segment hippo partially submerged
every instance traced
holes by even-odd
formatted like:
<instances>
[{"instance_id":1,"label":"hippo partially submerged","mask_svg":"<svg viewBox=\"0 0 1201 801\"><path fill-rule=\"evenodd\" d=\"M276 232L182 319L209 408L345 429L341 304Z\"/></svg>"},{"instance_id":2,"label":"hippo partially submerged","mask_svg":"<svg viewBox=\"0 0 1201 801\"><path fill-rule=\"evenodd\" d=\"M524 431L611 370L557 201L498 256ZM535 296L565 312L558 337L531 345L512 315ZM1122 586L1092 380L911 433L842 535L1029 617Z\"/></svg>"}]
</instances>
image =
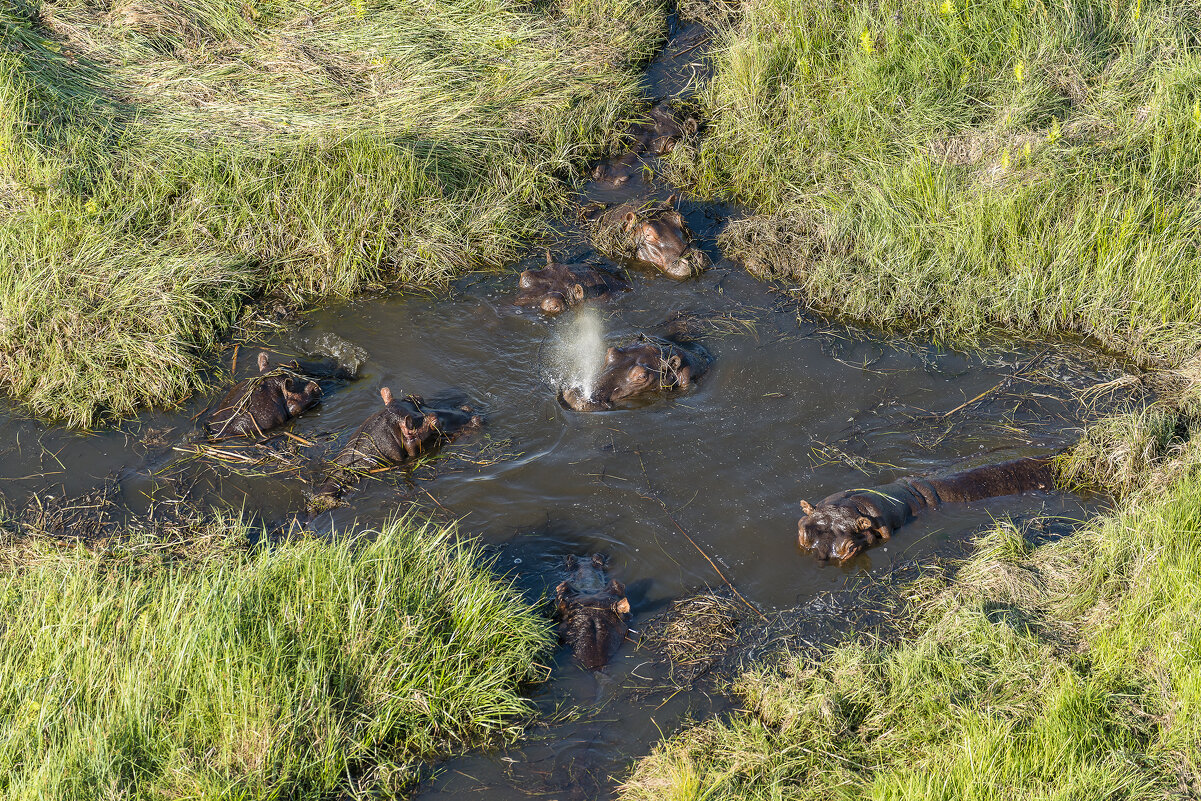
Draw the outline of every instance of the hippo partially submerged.
<instances>
[{"instance_id":1,"label":"hippo partially submerged","mask_svg":"<svg viewBox=\"0 0 1201 801\"><path fill-rule=\"evenodd\" d=\"M592 178L605 186L616 187L626 183L639 170L639 156L646 151L654 155L664 155L672 151L684 136L697 133L699 121L690 115L681 121L667 102L659 102L650 109L647 121L633 124L627 134L628 149L618 157L601 162L592 170Z\"/></svg>"},{"instance_id":2,"label":"hippo partially submerged","mask_svg":"<svg viewBox=\"0 0 1201 801\"><path fill-rule=\"evenodd\" d=\"M575 556L567 557L568 578L556 587L556 619L559 625L560 640L571 648L578 663L586 670L596 670L602 667L613 657L628 634L629 601L625 596L624 584L608 577L606 561L602 555L596 554L583 566Z\"/></svg>"},{"instance_id":3,"label":"hippo partially submerged","mask_svg":"<svg viewBox=\"0 0 1201 801\"><path fill-rule=\"evenodd\" d=\"M562 391L561 400L565 405L577 411L600 411L614 409L619 402L653 393L687 388L706 372L712 359L708 352L698 343L682 339L678 336L660 337L643 334L634 342L623 347L611 347L607 349L604 367L586 397L579 389L569 388Z\"/></svg>"},{"instance_id":4,"label":"hippo partially submerged","mask_svg":"<svg viewBox=\"0 0 1201 801\"><path fill-rule=\"evenodd\" d=\"M698 275L710 265L707 255L695 245L695 238L675 206L677 199L674 195L666 201L640 205L631 203L621 204L603 211L592 225L592 237L596 246L609 257L654 268L673 278L684 279Z\"/></svg>"},{"instance_id":5,"label":"hippo partially submerged","mask_svg":"<svg viewBox=\"0 0 1201 801\"><path fill-rule=\"evenodd\" d=\"M876 488L848 490L830 495L815 506L803 500L800 505L804 514L798 522L798 539L800 547L818 558L839 561L851 559L879 542L890 539L895 530L913 520L916 515L927 509L937 509L941 504L966 502L1039 490L1052 490L1055 485L1051 461L1043 458L1023 458L938 477L905 477Z\"/></svg>"},{"instance_id":6,"label":"hippo partially submerged","mask_svg":"<svg viewBox=\"0 0 1201 801\"><path fill-rule=\"evenodd\" d=\"M518 305L535 305L544 313L554 315L576 306L588 299L605 300L613 293L630 290L630 284L619 275L603 267L589 264L567 264L555 262L548 249L546 256L547 267L537 270L527 270L521 273L519 280L519 293L514 302Z\"/></svg>"},{"instance_id":7,"label":"hippo partially submerged","mask_svg":"<svg viewBox=\"0 0 1201 801\"><path fill-rule=\"evenodd\" d=\"M411 395L397 400L386 386L379 391L385 408L368 417L333 460L331 470L318 492L319 496L338 496L356 473L367 472L398 465L436 451L440 447L466 431L478 429L484 421L467 406L449 407L430 405L418 396Z\"/></svg>"},{"instance_id":8,"label":"hippo partially submerged","mask_svg":"<svg viewBox=\"0 0 1201 801\"><path fill-rule=\"evenodd\" d=\"M260 436L270 430L281 426L320 401L323 393L320 385L301 373L299 365L295 362L270 368L269 355L265 351L258 354L259 375L241 381L234 385L219 403L206 424L210 436L215 439L243 436Z\"/></svg>"}]
</instances>

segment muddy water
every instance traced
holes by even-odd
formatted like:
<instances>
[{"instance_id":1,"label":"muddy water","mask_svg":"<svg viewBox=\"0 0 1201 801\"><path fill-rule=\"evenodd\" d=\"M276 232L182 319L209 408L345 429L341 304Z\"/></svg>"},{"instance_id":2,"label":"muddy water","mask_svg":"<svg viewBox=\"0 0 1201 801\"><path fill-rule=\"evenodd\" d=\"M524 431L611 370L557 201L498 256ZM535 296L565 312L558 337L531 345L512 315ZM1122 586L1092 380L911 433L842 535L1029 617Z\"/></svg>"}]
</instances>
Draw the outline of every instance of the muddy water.
<instances>
[{"instance_id":1,"label":"muddy water","mask_svg":"<svg viewBox=\"0 0 1201 801\"><path fill-rule=\"evenodd\" d=\"M1047 454L1070 443L1087 413L1076 399L1079 389L1115 376L1120 368L1069 342L993 346L971 355L806 316L790 289L758 283L711 251L717 265L698 280L684 283L636 272L634 291L593 309L605 342L617 345L681 312L717 360L695 389L634 408L588 415L563 409L554 398L565 369L559 354L582 338L577 312L552 320L512 305L515 275L467 276L445 296L392 295L322 309L264 345L283 356L323 349L363 354L360 380L333 393L289 429L299 440L276 436L267 448L229 449L241 463L194 456L205 397L174 414L149 413L120 431L83 436L0 413L0 478L7 500L18 507L36 493L76 496L111 485L132 513L157 500L181 497L244 508L272 524L305 524L321 530L379 522L416 503L497 547L499 563L534 599L558 583L565 554L608 553L614 575L627 583L637 628L672 599L722 582L715 565L751 603L765 610L795 606L858 575L884 572L899 562L950 549L996 517L1050 514L1081 517L1087 502L1064 494L1031 495L945 508L902 530L892 542L843 567L822 566L797 552L797 502L914 473L953 470L1025 455ZM726 702L701 693L676 693L647 652L629 644L601 674L583 673L560 652L551 681L534 691L543 720L520 745L497 752L478 752L450 761L422 789L424 797L594 798L610 792L609 777L686 718L710 715ZM347 505L309 520L302 514L316 469L366 416L379 409L382 386L401 393L465 397L489 420L482 433L454 444L443 457L416 470L369 479L346 497ZM650 71L649 95L681 91L696 74L697 29L683 31ZM733 209L685 202L682 211L708 244ZM551 246L564 262L596 257L580 232L566 226ZM666 198L673 190L649 180L615 192L595 192L584 199ZM533 254L513 269L541 266L543 255ZM253 361L245 349L239 374Z\"/></svg>"}]
</instances>

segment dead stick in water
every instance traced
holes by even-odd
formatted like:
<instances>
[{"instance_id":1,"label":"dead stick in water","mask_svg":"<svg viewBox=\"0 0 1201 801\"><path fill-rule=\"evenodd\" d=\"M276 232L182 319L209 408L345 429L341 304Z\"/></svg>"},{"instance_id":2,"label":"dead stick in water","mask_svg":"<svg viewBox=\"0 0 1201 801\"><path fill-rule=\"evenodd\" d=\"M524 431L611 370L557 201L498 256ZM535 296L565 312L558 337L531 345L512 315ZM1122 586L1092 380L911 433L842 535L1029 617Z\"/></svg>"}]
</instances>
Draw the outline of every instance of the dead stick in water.
<instances>
[{"instance_id":1,"label":"dead stick in water","mask_svg":"<svg viewBox=\"0 0 1201 801\"><path fill-rule=\"evenodd\" d=\"M686 531L671 513L664 501L656 495L648 495L636 493L641 497L658 503L666 516L680 532L706 560L734 595L761 618L765 618L764 614L752 604L739 592L716 564ZM649 491L653 493L654 489L645 468L640 451L635 451L639 458L641 469Z\"/></svg>"},{"instance_id":2,"label":"dead stick in water","mask_svg":"<svg viewBox=\"0 0 1201 801\"><path fill-rule=\"evenodd\" d=\"M231 365L231 374L236 371L237 362L240 344L235 344Z\"/></svg>"},{"instance_id":3,"label":"dead stick in water","mask_svg":"<svg viewBox=\"0 0 1201 801\"><path fill-rule=\"evenodd\" d=\"M299 436L286 431L281 433L288 437L307 446L311 446L315 444Z\"/></svg>"}]
</instances>

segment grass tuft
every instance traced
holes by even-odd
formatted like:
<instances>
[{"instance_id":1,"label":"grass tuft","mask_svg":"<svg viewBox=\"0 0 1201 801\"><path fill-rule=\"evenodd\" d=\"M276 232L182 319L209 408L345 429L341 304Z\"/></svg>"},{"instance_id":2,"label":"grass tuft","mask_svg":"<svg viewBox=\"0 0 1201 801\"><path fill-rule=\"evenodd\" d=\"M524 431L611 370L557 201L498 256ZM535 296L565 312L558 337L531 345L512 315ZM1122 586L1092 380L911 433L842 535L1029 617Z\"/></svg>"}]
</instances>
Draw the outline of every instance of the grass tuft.
<instances>
[{"instance_id":1,"label":"grass tuft","mask_svg":"<svg viewBox=\"0 0 1201 801\"><path fill-rule=\"evenodd\" d=\"M719 36L713 77L702 98L711 121L701 142L672 154L675 178L706 197L719 195L746 203L759 215L732 225L720 242L727 255L743 260L756 273L798 281L813 306L878 324L907 326L942 340L971 341L998 326L1039 334L1079 332L1142 363L1179 365L1197 352L1201 261L1194 234L1201 218L1194 177L1201 171L1201 60L1195 0L1106 3L1078 0L1052 4L1022 0L816 4L792 0L750 0Z\"/></svg>"},{"instance_id":2,"label":"grass tuft","mask_svg":"<svg viewBox=\"0 0 1201 801\"><path fill-rule=\"evenodd\" d=\"M0 604L6 625L0 641L0 713L8 722L0 736L0 794L9 799L181 798L329 798L355 792L394 798L411 788L423 760L488 736L512 734L531 707L518 691L521 683L543 677L539 663L552 643L549 627L508 584L491 576L476 547L458 542L454 532L405 518L331 542L311 540L247 547L248 526L239 519L215 517L187 526L186 537L163 539L158 528L129 531L94 549L42 536L8 535L0 547Z\"/></svg>"}]
</instances>

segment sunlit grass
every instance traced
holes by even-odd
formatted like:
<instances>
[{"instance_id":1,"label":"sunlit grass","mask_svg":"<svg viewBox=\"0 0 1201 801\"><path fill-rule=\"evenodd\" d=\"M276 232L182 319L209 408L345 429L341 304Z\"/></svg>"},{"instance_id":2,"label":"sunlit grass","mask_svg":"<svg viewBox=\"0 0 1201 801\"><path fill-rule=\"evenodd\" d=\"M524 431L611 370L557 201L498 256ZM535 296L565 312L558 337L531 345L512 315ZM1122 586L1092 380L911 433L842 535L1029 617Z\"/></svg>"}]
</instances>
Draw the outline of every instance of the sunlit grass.
<instances>
[{"instance_id":1,"label":"sunlit grass","mask_svg":"<svg viewBox=\"0 0 1201 801\"><path fill-rule=\"evenodd\" d=\"M100 4L58 0L4 5L0 14L0 386L40 415L82 426L127 415L142 404L178 402L200 384L199 360L247 299L270 292L295 301L351 294L369 282L394 281L437 286L464 269L500 263L542 232L544 216L560 210L575 169L608 146L637 99L637 68L664 36L664 8L660 0L607 0L528 6L474 0L325 2L194 0Z\"/></svg>"},{"instance_id":2,"label":"sunlit grass","mask_svg":"<svg viewBox=\"0 0 1201 801\"><path fill-rule=\"evenodd\" d=\"M216 518L193 524L186 541L163 541L153 529L93 550L35 537L7 538L0 548L0 605L4 618L0 657L0 795L8 799L331 798L358 791L374 797L402 797L418 776L421 762L456 747L515 731L530 710L520 685L544 677L539 663L552 641L548 625L511 586L490 574L477 547L456 544L455 533L406 519L330 541L310 540L249 548L247 527L237 520Z\"/></svg>"}]
</instances>

